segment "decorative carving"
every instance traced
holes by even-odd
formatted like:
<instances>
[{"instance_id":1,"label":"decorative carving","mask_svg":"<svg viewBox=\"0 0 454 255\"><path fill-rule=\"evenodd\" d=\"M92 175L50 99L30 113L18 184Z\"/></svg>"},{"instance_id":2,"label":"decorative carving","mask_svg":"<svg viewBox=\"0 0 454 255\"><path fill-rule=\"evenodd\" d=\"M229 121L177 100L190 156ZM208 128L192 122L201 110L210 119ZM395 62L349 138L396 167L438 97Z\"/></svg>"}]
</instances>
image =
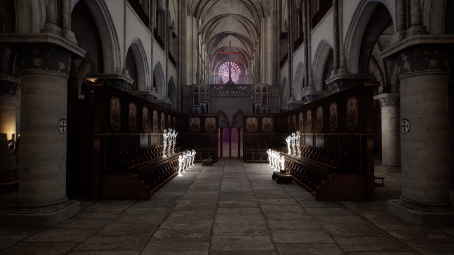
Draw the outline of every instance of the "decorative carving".
<instances>
[{"instance_id":1,"label":"decorative carving","mask_svg":"<svg viewBox=\"0 0 454 255\"><path fill-rule=\"evenodd\" d=\"M110 100L110 124L113 130L117 131L120 127L121 125L121 102L119 98L117 97L112 96Z\"/></svg>"},{"instance_id":2,"label":"decorative carving","mask_svg":"<svg viewBox=\"0 0 454 255\"><path fill-rule=\"evenodd\" d=\"M189 118L189 130L192 132L199 132L200 130L200 118L198 117L193 117Z\"/></svg>"},{"instance_id":3,"label":"decorative carving","mask_svg":"<svg viewBox=\"0 0 454 255\"><path fill-rule=\"evenodd\" d=\"M214 132L216 129L216 119L213 117L209 117L205 118L205 131L208 132Z\"/></svg>"},{"instance_id":4,"label":"decorative carving","mask_svg":"<svg viewBox=\"0 0 454 255\"><path fill-rule=\"evenodd\" d=\"M131 131L135 131L136 128L137 112L136 104L131 102L129 104L129 127Z\"/></svg>"},{"instance_id":5,"label":"decorative carving","mask_svg":"<svg viewBox=\"0 0 454 255\"><path fill-rule=\"evenodd\" d=\"M246 130L249 132L256 132L258 128L258 119L255 117L248 117L246 120Z\"/></svg>"},{"instance_id":6,"label":"decorative carving","mask_svg":"<svg viewBox=\"0 0 454 255\"><path fill-rule=\"evenodd\" d=\"M10 81L6 80L1 80L1 77L0 80L0 95L16 96L21 86L20 81L18 78L15 78L11 77L11 81L12 79L17 79L18 82Z\"/></svg>"},{"instance_id":7,"label":"decorative carving","mask_svg":"<svg viewBox=\"0 0 454 255\"><path fill-rule=\"evenodd\" d=\"M293 123L293 127L292 131L296 131L297 129L297 121L296 114L293 114L293 121L292 125Z\"/></svg>"},{"instance_id":8,"label":"decorative carving","mask_svg":"<svg viewBox=\"0 0 454 255\"><path fill-rule=\"evenodd\" d=\"M152 118L153 124L152 123L153 128L153 132L158 132L158 112L157 110L153 110L153 120Z\"/></svg>"},{"instance_id":9,"label":"decorative carving","mask_svg":"<svg viewBox=\"0 0 454 255\"><path fill-rule=\"evenodd\" d=\"M317 107L317 118L316 123L317 131L320 132L322 131L323 127L323 108L324 107L321 106Z\"/></svg>"},{"instance_id":10,"label":"decorative carving","mask_svg":"<svg viewBox=\"0 0 454 255\"><path fill-rule=\"evenodd\" d=\"M142 114L142 127L144 131L147 131L148 127L148 107L144 106L143 105Z\"/></svg>"},{"instance_id":11,"label":"decorative carving","mask_svg":"<svg viewBox=\"0 0 454 255\"><path fill-rule=\"evenodd\" d=\"M330 110L329 117L330 115L329 122L329 123L331 131L335 131L337 129L338 123L338 106L337 102L331 102L330 105Z\"/></svg>"},{"instance_id":12,"label":"decorative carving","mask_svg":"<svg viewBox=\"0 0 454 255\"><path fill-rule=\"evenodd\" d=\"M358 99L356 96L352 96L347 99L346 108L347 109L346 114L346 122L347 126L350 131L354 131L357 127L358 121Z\"/></svg>"},{"instance_id":13,"label":"decorative carving","mask_svg":"<svg viewBox=\"0 0 454 255\"><path fill-rule=\"evenodd\" d=\"M311 132L312 128L312 118L311 114L312 112L310 108L308 111L307 109L307 132Z\"/></svg>"},{"instance_id":14,"label":"decorative carving","mask_svg":"<svg viewBox=\"0 0 454 255\"><path fill-rule=\"evenodd\" d=\"M304 130L303 127L304 127L303 116L303 112L300 112L299 115L299 128L302 132Z\"/></svg>"},{"instance_id":15,"label":"decorative carving","mask_svg":"<svg viewBox=\"0 0 454 255\"><path fill-rule=\"evenodd\" d=\"M262 130L265 132L272 132L273 130L273 118L269 117L264 117L262 120Z\"/></svg>"},{"instance_id":16,"label":"decorative carving","mask_svg":"<svg viewBox=\"0 0 454 255\"><path fill-rule=\"evenodd\" d=\"M161 112L161 131L164 131L165 129L165 113L163 112Z\"/></svg>"}]
</instances>

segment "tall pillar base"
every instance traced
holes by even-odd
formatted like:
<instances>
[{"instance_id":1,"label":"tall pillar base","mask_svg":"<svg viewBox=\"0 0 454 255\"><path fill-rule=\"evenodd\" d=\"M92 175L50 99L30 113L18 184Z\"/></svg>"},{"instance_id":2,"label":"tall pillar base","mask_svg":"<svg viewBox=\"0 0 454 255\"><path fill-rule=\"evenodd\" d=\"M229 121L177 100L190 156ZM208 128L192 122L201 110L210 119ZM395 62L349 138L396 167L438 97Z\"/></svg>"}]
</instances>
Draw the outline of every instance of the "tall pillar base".
<instances>
[{"instance_id":1,"label":"tall pillar base","mask_svg":"<svg viewBox=\"0 0 454 255\"><path fill-rule=\"evenodd\" d=\"M409 222L414 224L425 225L445 225L454 224L454 209L452 206L448 207L444 207L428 206L420 205L407 202L400 199L393 199L388 201L388 212L389 212Z\"/></svg>"},{"instance_id":2,"label":"tall pillar base","mask_svg":"<svg viewBox=\"0 0 454 255\"><path fill-rule=\"evenodd\" d=\"M384 171L384 172L389 173L401 173L401 167L399 166L393 166L383 165L379 165L381 166L376 166L378 167Z\"/></svg>"},{"instance_id":3,"label":"tall pillar base","mask_svg":"<svg viewBox=\"0 0 454 255\"><path fill-rule=\"evenodd\" d=\"M80 212L80 201L71 200L56 205L41 207L25 207L17 205L13 205L2 208L2 210L0 213L0 226L27 226L40 227L53 225L72 217Z\"/></svg>"}]
</instances>

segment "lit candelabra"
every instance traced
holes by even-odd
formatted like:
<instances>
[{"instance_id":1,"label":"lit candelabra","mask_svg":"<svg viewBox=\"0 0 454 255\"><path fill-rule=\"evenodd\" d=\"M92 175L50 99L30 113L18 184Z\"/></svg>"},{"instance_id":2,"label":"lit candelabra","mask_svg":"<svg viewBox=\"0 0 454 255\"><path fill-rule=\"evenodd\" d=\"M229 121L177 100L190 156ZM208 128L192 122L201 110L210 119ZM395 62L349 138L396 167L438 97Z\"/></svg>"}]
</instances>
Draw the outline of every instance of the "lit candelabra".
<instances>
[{"instance_id":1,"label":"lit candelabra","mask_svg":"<svg viewBox=\"0 0 454 255\"><path fill-rule=\"evenodd\" d=\"M173 130L173 135L172 137L173 141L172 154L176 153L175 152L176 138L178 136L178 132L175 131L177 130Z\"/></svg>"},{"instance_id":2,"label":"lit candelabra","mask_svg":"<svg viewBox=\"0 0 454 255\"><path fill-rule=\"evenodd\" d=\"M285 169L284 168L284 157L280 155L280 153L276 151L270 149L266 152L268 153L269 165L273 168L277 170Z\"/></svg>"},{"instance_id":3,"label":"lit candelabra","mask_svg":"<svg viewBox=\"0 0 454 255\"><path fill-rule=\"evenodd\" d=\"M169 135L170 134L168 134L166 129L164 129L163 134L163 156L161 157L165 158L167 157L166 152L167 147L167 143Z\"/></svg>"},{"instance_id":4,"label":"lit candelabra","mask_svg":"<svg viewBox=\"0 0 454 255\"><path fill-rule=\"evenodd\" d=\"M299 131L295 132L297 133L293 133L286 138L287 145L288 151L288 155L290 155L296 157L301 157L300 140L301 139L299 133Z\"/></svg>"},{"instance_id":5,"label":"lit candelabra","mask_svg":"<svg viewBox=\"0 0 454 255\"><path fill-rule=\"evenodd\" d=\"M178 158L179 169L179 173L178 176L182 176L182 173L181 173L183 169L183 163L184 159L182 154L180 154Z\"/></svg>"},{"instance_id":6,"label":"lit candelabra","mask_svg":"<svg viewBox=\"0 0 454 255\"><path fill-rule=\"evenodd\" d=\"M292 153L291 155L294 156L296 156L296 134L294 133L292 133L291 137Z\"/></svg>"},{"instance_id":7,"label":"lit candelabra","mask_svg":"<svg viewBox=\"0 0 454 255\"><path fill-rule=\"evenodd\" d=\"M286 139L288 152L287 152L290 156L291 154L291 136L288 136Z\"/></svg>"},{"instance_id":8,"label":"lit candelabra","mask_svg":"<svg viewBox=\"0 0 454 255\"><path fill-rule=\"evenodd\" d=\"M279 158L279 162L280 168L279 170L285 170L285 161L284 156L281 155Z\"/></svg>"},{"instance_id":9,"label":"lit candelabra","mask_svg":"<svg viewBox=\"0 0 454 255\"><path fill-rule=\"evenodd\" d=\"M194 162L196 151L194 150L192 150L191 157L191 166L195 165L194 164Z\"/></svg>"},{"instance_id":10,"label":"lit candelabra","mask_svg":"<svg viewBox=\"0 0 454 255\"><path fill-rule=\"evenodd\" d=\"M300 132L298 129L296 132L296 143L297 153L297 157L300 158L301 156L301 152L300 143L301 141Z\"/></svg>"}]
</instances>

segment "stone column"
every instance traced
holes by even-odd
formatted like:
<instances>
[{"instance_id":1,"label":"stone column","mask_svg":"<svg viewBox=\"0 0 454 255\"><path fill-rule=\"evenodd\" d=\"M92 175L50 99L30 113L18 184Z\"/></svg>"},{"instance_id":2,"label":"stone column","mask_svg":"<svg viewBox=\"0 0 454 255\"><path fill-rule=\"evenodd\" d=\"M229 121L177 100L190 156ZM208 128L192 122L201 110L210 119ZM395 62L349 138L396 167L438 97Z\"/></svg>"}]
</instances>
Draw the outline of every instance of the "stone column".
<instances>
[{"instance_id":1,"label":"stone column","mask_svg":"<svg viewBox=\"0 0 454 255\"><path fill-rule=\"evenodd\" d=\"M20 79L14 77L2 75L0 77L0 147L0 164L1 168L0 171L5 171L14 170L16 167L15 157L14 155L15 146L10 147L11 143L7 141L14 139L17 142L16 115L17 111L16 105L17 95L20 88Z\"/></svg>"},{"instance_id":2,"label":"stone column","mask_svg":"<svg viewBox=\"0 0 454 255\"><path fill-rule=\"evenodd\" d=\"M405 39L406 35L407 24L406 7L406 0L396 0L396 32L391 39L390 44L391 45L395 43L399 42L404 39Z\"/></svg>"},{"instance_id":3,"label":"stone column","mask_svg":"<svg viewBox=\"0 0 454 255\"><path fill-rule=\"evenodd\" d=\"M400 95L396 93L387 93L375 96L374 97L375 100L379 100L381 107L382 145L382 167L389 170L400 171L401 161L401 156L400 135L401 131L400 124Z\"/></svg>"},{"instance_id":4,"label":"stone column","mask_svg":"<svg viewBox=\"0 0 454 255\"><path fill-rule=\"evenodd\" d=\"M339 19L338 15L339 10L338 5L338 0L333 0L333 44L334 52L333 57L334 67L332 73L336 74L339 68Z\"/></svg>"},{"instance_id":5,"label":"stone column","mask_svg":"<svg viewBox=\"0 0 454 255\"><path fill-rule=\"evenodd\" d=\"M52 37L47 34L38 34L27 36L27 42L23 42L21 35L0 36L0 42L12 43L18 46L21 80L21 141L19 146L21 157L20 184L18 206L14 210L0 215L0 224L13 225L50 225L64 220L78 213L80 209L79 201L69 201L66 195L66 161L67 139L66 132L68 80L71 60L71 54L84 55L84 51L65 39Z\"/></svg>"},{"instance_id":6,"label":"stone column","mask_svg":"<svg viewBox=\"0 0 454 255\"><path fill-rule=\"evenodd\" d=\"M420 224L439 224L454 223L454 213L450 199L449 174L449 136L448 103L447 97L449 77L449 44L435 44L439 42L445 43L454 41L453 38L441 37L439 41L432 35L428 37L421 37L419 41L426 44L414 45L412 40L408 40L401 44L392 46L382 54L385 57L395 54L397 62L400 85L401 118L409 121L402 127L401 144L402 191L400 199L390 200L388 210L393 213L413 223Z\"/></svg>"},{"instance_id":7,"label":"stone column","mask_svg":"<svg viewBox=\"0 0 454 255\"><path fill-rule=\"evenodd\" d=\"M312 73L312 69L311 48L311 34L312 28L311 21L312 17L311 12L312 10L311 5L311 1L305 1L307 2L306 9L306 31L307 37L304 39L307 40L307 90L312 91L314 90L313 78Z\"/></svg>"},{"instance_id":8,"label":"stone column","mask_svg":"<svg viewBox=\"0 0 454 255\"><path fill-rule=\"evenodd\" d=\"M409 36L421 34L425 33L425 29L422 25L422 19L420 5L420 0L411 0L409 1L410 5L410 26L407 31L407 36Z\"/></svg>"},{"instance_id":9,"label":"stone column","mask_svg":"<svg viewBox=\"0 0 454 255\"><path fill-rule=\"evenodd\" d=\"M302 88L303 92L306 91L308 83L308 53L307 49L308 45L308 41L307 39L308 37L307 32L308 28L306 24L307 24L307 14L306 16L307 2L309 1L304 1L302 4L302 14L303 16L302 21L304 41L303 42L303 51L304 55L303 58L304 78L304 87Z\"/></svg>"},{"instance_id":10,"label":"stone column","mask_svg":"<svg viewBox=\"0 0 454 255\"><path fill-rule=\"evenodd\" d=\"M338 16L339 30L339 68L338 73L344 73L348 72L346 65L345 49L343 41L344 40L343 25L343 0L338 0L339 12Z\"/></svg>"}]
</instances>

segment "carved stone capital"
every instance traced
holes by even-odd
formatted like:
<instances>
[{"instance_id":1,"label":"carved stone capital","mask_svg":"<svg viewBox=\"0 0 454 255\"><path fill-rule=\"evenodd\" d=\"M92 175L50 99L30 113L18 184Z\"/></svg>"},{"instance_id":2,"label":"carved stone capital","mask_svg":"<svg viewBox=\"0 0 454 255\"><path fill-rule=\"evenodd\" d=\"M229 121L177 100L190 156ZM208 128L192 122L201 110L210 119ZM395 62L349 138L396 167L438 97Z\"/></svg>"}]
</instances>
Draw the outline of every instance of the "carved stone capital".
<instances>
[{"instance_id":1,"label":"carved stone capital","mask_svg":"<svg viewBox=\"0 0 454 255\"><path fill-rule=\"evenodd\" d=\"M86 79L92 82L104 82L104 83L119 89L126 91L128 86L133 84L134 80L123 74L117 73L99 73L95 74L88 74Z\"/></svg>"},{"instance_id":2,"label":"carved stone capital","mask_svg":"<svg viewBox=\"0 0 454 255\"><path fill-rule=\"evenodd\" d=\"M396 93L385 93L375 96L374 95L374 100L379 100L380 103L382 107L391 106L399 107L400 105L400 94Z\"/></svg>"},{"instance_id":3,"label":"carved stone capital","mask_svg":"<svg viewBox=\"0 0 454 255\"><path fill-rule=\"evenodd\" d=\"M15 77L0 75L0 95L7 96L16 96L20 88L21 82L20 84L20 79Z\"/></svg>"},{"instance_id":4,"label":"carved stone capital","mask_svg":"<svg viewBox=\"0 0 454 255\"><path fill-rule=\"evenodd\" d=\"M328 85L332 85L334 89L334 93L344 89L363 82L366 81L370 81L374 79L374 76L371 74L366 74L360 73L362 74L344 73L339 73L335 75L326 80L326 84Z\"/></svg>"},{"instance_id":5,"label":"carved stone capital","mask_svg":"<svg viewBox=\"0 0 454 255\"><path fill-rule=\"evenodd\" d=\"M145 99L149 101L155 101L157 99L158 95L155 91L132 91L131 93L135 95Z\"/></svg>"}]
</instances>

